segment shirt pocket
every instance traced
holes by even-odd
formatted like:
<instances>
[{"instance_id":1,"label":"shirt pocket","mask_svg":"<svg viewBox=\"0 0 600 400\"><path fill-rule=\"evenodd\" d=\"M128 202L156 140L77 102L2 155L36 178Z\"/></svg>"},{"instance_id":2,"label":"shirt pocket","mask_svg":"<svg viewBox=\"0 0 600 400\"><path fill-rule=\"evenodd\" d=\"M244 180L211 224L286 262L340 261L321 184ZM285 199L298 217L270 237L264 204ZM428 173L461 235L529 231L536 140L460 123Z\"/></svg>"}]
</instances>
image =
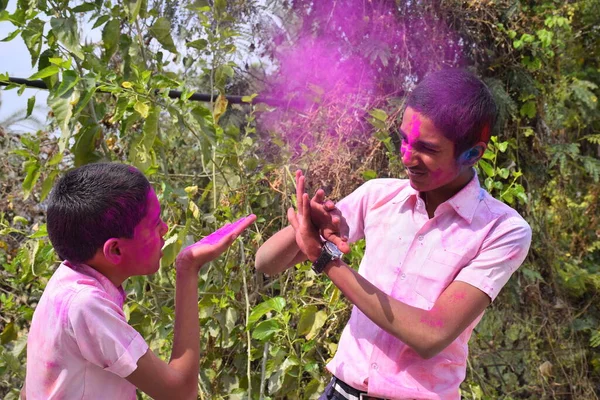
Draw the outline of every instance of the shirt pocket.
<instances>
[{"instance_id":1,"label":"shirt pocket","mask_svg":"<svg viewBox=\"0 0 600 400\"><path fill-rule=\"evenodd\" d=\"M415 288L416 293L427 301L432 306L441 294L454 279L462 267L464 256L444 249L432 249L420 268L417 278Z\"/></svg>"}]
</instances>

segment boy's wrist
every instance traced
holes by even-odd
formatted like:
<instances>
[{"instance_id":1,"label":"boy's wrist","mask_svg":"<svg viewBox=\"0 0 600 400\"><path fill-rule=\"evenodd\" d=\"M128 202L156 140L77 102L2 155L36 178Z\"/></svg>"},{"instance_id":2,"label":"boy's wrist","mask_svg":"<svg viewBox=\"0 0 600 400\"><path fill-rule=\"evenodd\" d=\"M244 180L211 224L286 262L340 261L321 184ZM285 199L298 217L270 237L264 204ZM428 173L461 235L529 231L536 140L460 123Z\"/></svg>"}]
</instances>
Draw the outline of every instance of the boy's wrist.
<instances>
[{"instance_id":1,"label":"boy's wrist","mask_svg":"<svg viewBox=\"0 0 600 400\"><path fill-rule=\"evenodd\" d=\"M177 275L178 274L184 274L195 275L197 276L200 270L203 266L206 263L202 262L194 262L194 263L183 261L176 261L175 266Z\"/></svg>"}]
</instances>

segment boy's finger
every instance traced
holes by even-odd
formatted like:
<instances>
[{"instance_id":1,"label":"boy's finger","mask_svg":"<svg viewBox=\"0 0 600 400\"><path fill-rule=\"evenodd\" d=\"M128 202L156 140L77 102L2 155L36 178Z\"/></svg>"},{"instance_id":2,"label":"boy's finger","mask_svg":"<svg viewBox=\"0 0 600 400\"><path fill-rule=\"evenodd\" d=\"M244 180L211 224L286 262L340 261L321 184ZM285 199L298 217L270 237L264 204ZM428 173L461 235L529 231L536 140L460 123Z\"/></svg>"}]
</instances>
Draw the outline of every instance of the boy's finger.
<instances>
[{"instance_id":1,"label":"boy's finger","mask_svg":"<svg viewBox=\"0 0 600 400\"><path fill-rule=\"evenodd\" d=\"M310 220L310 202L309 197L307 193L303 193L302 198L302 211L301 218L302 216L305 220L307 219L312 223Z\"/></svg>"},{"instance_id":2,"label":"boy's finger","mask_svg":"<svg viewBox=\"0 0 600 400\"><path fill-rule=\"evenodd\" d=\"M249 214L244 220L234 231L234 232L238 235L248 228L251 225L255 222L257 218L255 214Z\"/></svg>"},{"instance_id":3,"label":"boy's finger","mask_svg":"<svg viewBox=\"0 0 600 400\"><path fill-rule=\"evenodd\" d=\"M325 193L323 189L318 189L312 199L311 202L315 202L322 205L325 197Z\"/></svg>"},{"instance_id":4,"label":"boy's finger","mask_svg":"<svg viewBox=\"0 0 600 400\"><path fill-rule=\"evenodd\" d=\"M299 225L297 217L295 212L293 208L289 208L287 212L287 216L290 223L295 230L297 230Z\"/></svg>"},{"instance_id":5,"label":"boy's finger","mask_svg":"<svg viewBox=\"0 0 600 400\"><path fill-rule=\"evenodd\" d=\"M297 208L298 212L302 213L302 195L304 192L304 178L301 173L302 172L298 171L296 177L296 192Z\"/></svg>"},{"instance_id":6,"label":"boy's finger","mask_svg":"<svg viewBox=\"0 0 600 400\"><path fill-rule=\"evenodd\" d=\"M324 208L328 211L332 211L336 209L335 203L333 201L329 200L328 200L323 203Z\"/></svg>"}]
</instances>

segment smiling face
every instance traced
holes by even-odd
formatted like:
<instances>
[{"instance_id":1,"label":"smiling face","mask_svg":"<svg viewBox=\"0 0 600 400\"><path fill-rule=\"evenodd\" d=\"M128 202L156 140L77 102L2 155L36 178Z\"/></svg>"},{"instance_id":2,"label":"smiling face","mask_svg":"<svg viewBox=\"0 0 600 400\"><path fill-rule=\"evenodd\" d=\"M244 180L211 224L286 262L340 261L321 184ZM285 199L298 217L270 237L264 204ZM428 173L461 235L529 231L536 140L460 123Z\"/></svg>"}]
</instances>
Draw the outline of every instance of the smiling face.
<instances>
[{"instance_id":1,"label":"smiling face","mask_svg":"<svg viewBox=\"0 0 600 400\"><path fill-rule=\"evenodd\" d=\"M154 273L159 269L162 253L162 248L164 244L164 236L168 230L168 226L162 220L160 216L161 210L159 202L154 191L151 188L148 193L146 208L146 214L139 223L135 227L132 239L123 238L119 239L120 243L119 247L122 254L123 260L122 267L127 270L127 276L146 275Z\"/></svg>"},{"instance_id":2,"label":"smiling face","mask_svg":"<svg viewBox=\"0 0 600 400\"><path fill-rule=\"evenodd\" d=\"M400 149L403 163L406 167L411 186L421 192L431 192L448 198L452 196L469 181L472 175L471 166L458 161L454 150L454 143L445 137L441 131L435 126L431 120L408 106L404 113L400 130L402 141Z\"/></svg>"}]
</instances>

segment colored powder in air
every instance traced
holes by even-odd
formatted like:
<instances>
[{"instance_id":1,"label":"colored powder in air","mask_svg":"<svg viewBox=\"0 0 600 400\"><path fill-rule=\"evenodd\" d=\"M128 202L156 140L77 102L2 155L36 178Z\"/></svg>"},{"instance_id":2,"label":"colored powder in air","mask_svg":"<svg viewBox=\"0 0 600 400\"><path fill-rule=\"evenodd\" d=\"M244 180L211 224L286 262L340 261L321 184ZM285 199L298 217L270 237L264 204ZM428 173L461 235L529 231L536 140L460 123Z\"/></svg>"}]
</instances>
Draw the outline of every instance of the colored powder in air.
<instances>
[{"instance_id":1,"label":"colored powder in air","mask_svg":"<svg viewBox=\"0 0 600 400\"><path fill-rule=\"evenodd\" d=\"M446 66L461 66L464 42L449 29L441 15L433 15L430 7L419 3L367 2L360 0L342 0L334 2L313 2L309 8L302 8L302 1L298 6L302 20L295 22L281 37L288 37L284 43L274 40L270 51L278 71L268 78L268 87L261 94L279 101L279 105L272 112L263 114L259 120L262 129L280 134L291 144L303 144L309 148L318 143L321 134L339 138L363 138L372 131L369 111L376 107L390 110L388 100L403 97L426 72Z\"/></svg>"}]
</instances>

